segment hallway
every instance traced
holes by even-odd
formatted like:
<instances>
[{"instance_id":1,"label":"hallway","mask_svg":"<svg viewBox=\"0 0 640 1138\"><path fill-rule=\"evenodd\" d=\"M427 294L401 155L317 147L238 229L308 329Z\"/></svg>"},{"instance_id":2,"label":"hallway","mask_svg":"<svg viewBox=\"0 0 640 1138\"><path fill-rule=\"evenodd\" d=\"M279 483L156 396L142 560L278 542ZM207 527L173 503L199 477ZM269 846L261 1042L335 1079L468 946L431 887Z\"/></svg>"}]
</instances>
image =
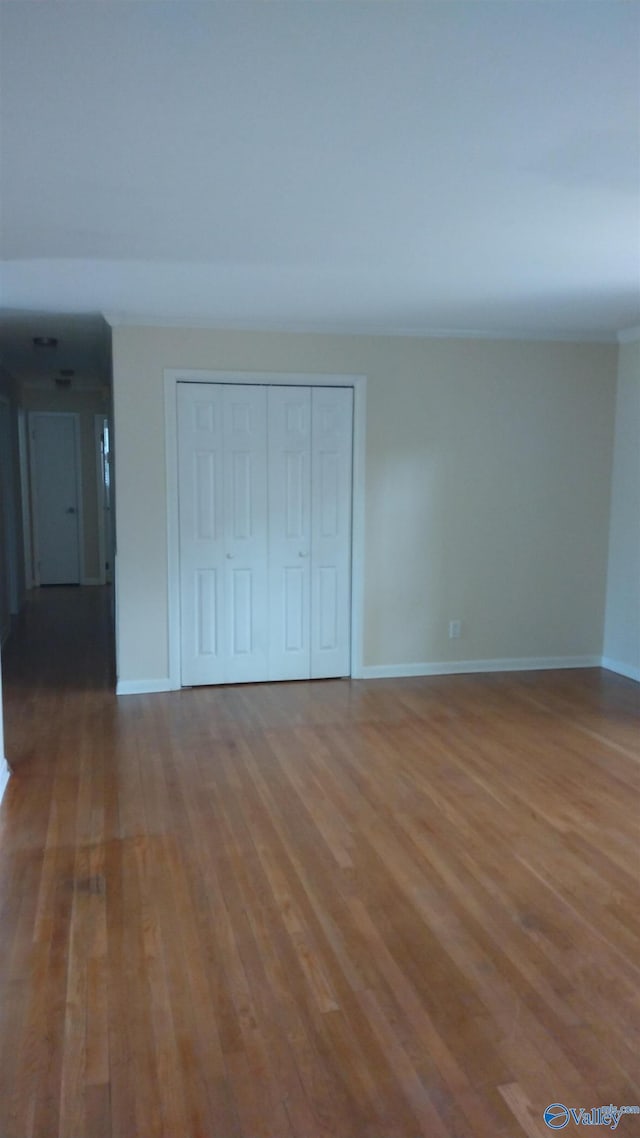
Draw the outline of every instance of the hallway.
<instances>
[{"instance_id":1,"label":"hallway","mask_svg":"<svg viewBox=\"0 0 640 1138\"><path fill-rule=\"evenodd\" d=\"M638 919L638 684L599 670L376 681L269 684L116 698L113 692L108 590L39 590L4 660L6 748L16 768L0 811L0 1136L6 1138L519 1138L544 1134L543 1111L552 1101L577 1106L638 1103L640 925Z\"/></svg>"}]
</instances>

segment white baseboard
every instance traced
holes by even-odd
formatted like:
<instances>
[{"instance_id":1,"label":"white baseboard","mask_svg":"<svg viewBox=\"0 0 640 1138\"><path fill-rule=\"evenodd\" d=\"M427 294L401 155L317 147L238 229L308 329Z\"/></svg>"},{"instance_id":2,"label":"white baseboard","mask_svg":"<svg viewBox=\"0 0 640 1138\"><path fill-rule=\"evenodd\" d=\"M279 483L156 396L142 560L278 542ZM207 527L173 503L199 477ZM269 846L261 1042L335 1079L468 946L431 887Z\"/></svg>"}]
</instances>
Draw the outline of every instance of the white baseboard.
<instances>
[{"instance_id":1,"label":"white baseboard","mask_svg":"<svg viewBox=\"0 0 640 1138\"><path fill-rule=\"evenodd\" d=\"M389 665L375 665L363 666L360 677L368 679L410 677L480 673L583 668L597 667L601 666L601 656L577 656L579 657L481 659L475 660Z\"/></svg>"},{"instance_id":2,"label":"white baseboard","mask_svg":"<svg viewBox=\"0 0 640 1138\"><path fill-rule=\"evenodd\" d=\"M503 672L606 667L614 671L618 670L634 679L640 677L629 671L623 672L621 664L618 668L611 662L606 662L599 656L563 657L499 658L459 661L363 666L359 671L352 674L352 679L374 679ZM117 680L116 695L120 696L167 692L181 689L180 685L172 682L170 678L129 681Z\"/></svg>"},{"instance_id":3,"label":"white baseboard","mask_svg":"<svg viewBox=\"0 0 640 1138\"><path fill-rule=\"evenodd\" d=\"M618 661L613 660L607 657L602 657L601 664L602 668L611 671L636 681L640 683L640 668L628 665Z\"/></svg>"},{"instance_id":4,"label":"white baseboard","mask_svg":"<svg viewBox=\"0 0 640 1138\"><path fill-rule=\"evenodd\" d=\"M0 759L0 802L1 802L10 778L10 772L5 759Z\"/></svg>"},{"instance_id":5,"label":"white baseboard","mask_svg":"<svg viewBox=\"0 0 640 1138\"><path fill-rule=\"evenodd\" d=\"M140 680L130 681L118 680L116 687L116 696L169 692L176 689L169 678Z\"/></svg>"}]
</instances>

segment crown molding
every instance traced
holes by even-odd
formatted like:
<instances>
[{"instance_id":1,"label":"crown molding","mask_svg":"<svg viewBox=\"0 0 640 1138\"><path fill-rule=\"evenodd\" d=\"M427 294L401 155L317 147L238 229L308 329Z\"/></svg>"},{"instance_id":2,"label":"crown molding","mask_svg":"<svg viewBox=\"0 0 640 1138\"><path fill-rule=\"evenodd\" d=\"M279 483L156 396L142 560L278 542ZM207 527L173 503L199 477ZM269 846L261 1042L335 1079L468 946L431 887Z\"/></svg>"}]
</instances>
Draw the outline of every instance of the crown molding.
<instances>
[{"instance_id":1,"label":"crown molding","mask_svg":"<svg viewBox=\"0 0 640 1138\"><path fill-rule=\"evenodd\" d=\"M129 327L200 329L223 332L272 333L281 334L404 338L531 342L616 343L616 333L607 331L546 330L542 329L525 330L442 328L407 328L381 325L376 327L357 325L314 324L277 322L221 322L214 319L193 318L168 315L163 316L125 313L103 312L102 316L112 328Z\"/></svg>"},{"instance_id":2,"label":"crown molding","mask_svg":"<svg viewBox=\"0 0 640 1138\"><path fill-rule=\"evenodd\" d=\"M623 344L640 341L640 325L636 326L625 329L618 332L617 337L618 343Z\"/></svg>"}]
</instances>

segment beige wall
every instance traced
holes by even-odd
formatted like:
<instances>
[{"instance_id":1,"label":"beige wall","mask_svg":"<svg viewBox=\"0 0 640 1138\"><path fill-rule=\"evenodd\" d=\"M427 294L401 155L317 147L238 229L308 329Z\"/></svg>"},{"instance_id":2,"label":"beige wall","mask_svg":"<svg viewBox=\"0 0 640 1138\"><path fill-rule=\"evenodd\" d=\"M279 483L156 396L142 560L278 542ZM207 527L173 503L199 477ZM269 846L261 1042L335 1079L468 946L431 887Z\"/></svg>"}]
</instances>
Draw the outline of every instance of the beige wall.
<instances>
[{"instance_id":1,"label":"beige wall","mask_svg":"<svg viewBox=\"0 0 640 1138\"><path fill-rule=\"evenodd\" d=\"M22 405L27 411L57 412L77 412L80 418L81 462L83 493L84 560L84 580L95 581L100 577L98 494L97 473L97 460L94 419L95 414L109 414L109 405L102 390L53 390L34 388L24 388L21 401Z\"/></svg>"},{"instance_id":2,"label":"beige wall","mask_svg":"<svg viewBox=\"0 0 640 1138\"><path fill-rule=\"evenodd\" d=\"M607 664L640 680L640 341L620 345L618 375L611 503L604 654Z\"/></svg>"},{"instance_id":3,"label":"beige wall","mask_svg":"<svg viewBox=\"0 0 640 1138\"><path fill-rule=\"evenodd\" d=\"M180 367L220 370L360 374L367 375L365 616L364 661L369 667L479 660L600 656L602 647L617 349L612 345L247 333L194 329L119 327L113 331L117 517L117 599L118 673L121 681L161 680L168 676L165 442L163 369ZM462 638L448 640L448 620L462 620Z\"/></svg>"}]
</instances>

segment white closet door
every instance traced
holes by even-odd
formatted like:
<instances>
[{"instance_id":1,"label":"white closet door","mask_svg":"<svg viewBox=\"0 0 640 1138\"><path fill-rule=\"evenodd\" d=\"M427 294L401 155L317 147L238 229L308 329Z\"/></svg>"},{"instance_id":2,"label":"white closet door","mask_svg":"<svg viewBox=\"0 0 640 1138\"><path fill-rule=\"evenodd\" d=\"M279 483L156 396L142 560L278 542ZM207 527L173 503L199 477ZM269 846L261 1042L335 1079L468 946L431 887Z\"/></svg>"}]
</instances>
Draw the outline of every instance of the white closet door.
<instances>
[{"instance_id":1,"label":"white closet door","mask_svg":"<svg viewBox=\"0 0 640 1138\"><path fill-rule=\"evenodd\" d=\"M311 558L311 678L350 675L350 662L352 449L353 392L350 388L326 388L316 387L311 390L312 414L312 445L311 502L312 531Z\"/></svg>"},{"instance_id":2,"label":"white closet door","mask_svg":"<svg viewBox=\"0 0 640 1138\"><path fill-rule=\"evenodd\" d=\"M220 385L178 384L178 461L180 560L182 683L188 685L221 683L226 681L228 646L224 613L225 532L224 519L224 434L223 389Z\"/></svg>"},{"instance_id":3,"label":"white closet door","mask_svg":"<svg viewBox=\"0 0 640 1138\"><path fill-rule=\"evenodd\" d=\"M342 676L350 673L350 603L352 442L352 389L222 384L179 383L178 388L178 449L182 674L183 685L232 683Z\"/></svg>"},{"instance_id":4,"label":"white closet door","mask_svg":"<svg viewBox=\"0 0 640 1138\"><path fill-rule=\"evenodd\" d=\"M228 385L223 388L225 443L224 447L226 548L225 596L228 643L227 682L232 683L267 680L268 654L268 599L267 434L267 389L263 386Z\"/></svg>"},{"instance_id":5,"label":"white closet door","mask_svg":"<svg viewBox=\"0 0 640 1138\"><path fill-rule=\"evenodd\" d=\"M268 389L269 503L269 662L268 675L270 680L301 679L310 677L311 476L311 388L274 386Z\"/></svg>"},{"instance_id":6,"label":"white closet door","mask_svg":"<svg viewBox=\"0 0 640 1138\"><path fill-rule=\"evenodd\" d=\"M179 504L182 649L182 683L186 685L228 683L267 679L267 537L266 388L254 386L182 384L178 385Z\"/></svg>"}]
</instances>

